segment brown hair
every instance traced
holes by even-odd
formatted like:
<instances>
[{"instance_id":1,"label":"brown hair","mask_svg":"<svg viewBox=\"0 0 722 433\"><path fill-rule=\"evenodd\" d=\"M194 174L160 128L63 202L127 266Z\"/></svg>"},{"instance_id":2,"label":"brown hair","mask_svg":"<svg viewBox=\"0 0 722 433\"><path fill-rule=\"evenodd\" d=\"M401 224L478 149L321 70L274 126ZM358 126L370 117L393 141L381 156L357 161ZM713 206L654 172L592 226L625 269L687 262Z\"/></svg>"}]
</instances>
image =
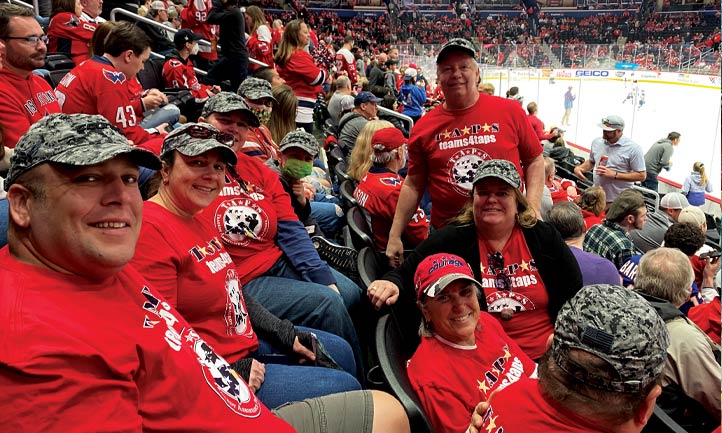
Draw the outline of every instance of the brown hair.
<instances>
[{"instance_id":1,"label":"brown hair","mask_svg":"<svg viewBox=\"0 0 722 433\"><path fill-rule=\"evenodd\" d=\"M295 120L298 101L291 87L287 85L280 85L272 89L272 93L277 102L274 105L267 125L270 131L273 139L276 143L280 143L287 133L296 129L296 125Z\"/></svg>"},{"instance_id":2,"label":"brown hair","mask_svg":"<svg viewBox=\"0 0 722 433\"><path fill-rule=\"evenodd\" d=\"M251 28L247 29L247 33L252 35L260 26L268 24L265 16L262 10L258 6L252 5L247 7L245 12L251 19Z\"/></svg>"},{"instance_id":3,"label":"brown hair","mask_svg":"<svg viewBox=\"0 0 722 433\"><path fill-rule=\"evenodd\" d=\"M294 51L303 48L300 44L299 36L301 25L306 23L300 20L293 20L285 26L282 38L274 58L275 65L283 66L290 58Z\"/></svg>"},{"instance_id":4,"label":"brown hair","mask_svg":"<svg viewBox=\"0 0 722 433\"><path fill-rule=\"evenodd\" d=\"M536 212L529 204L524 195L516 188L512 187L517 204L517 210L516 219L520 226L527 228L533 227L537 221ZM469 200L459 212L456 216L452 218L450 222L461 225L466 224L474 224L473 205L473 200L474 188L472 187Z\"/></svg>"},{"instance_id":5,"label":"brown hair","mask_svg":"<svg viewBox=\"0 0 722 433\"><path fill-rule=\"evenodd\" d=\"M581 209L592 213L597 216L601 216L606 206L606 194L602 188L598 186L593 186L584 191L582 195L577 199L576 203Z\"/></svg>"}]
</instances>

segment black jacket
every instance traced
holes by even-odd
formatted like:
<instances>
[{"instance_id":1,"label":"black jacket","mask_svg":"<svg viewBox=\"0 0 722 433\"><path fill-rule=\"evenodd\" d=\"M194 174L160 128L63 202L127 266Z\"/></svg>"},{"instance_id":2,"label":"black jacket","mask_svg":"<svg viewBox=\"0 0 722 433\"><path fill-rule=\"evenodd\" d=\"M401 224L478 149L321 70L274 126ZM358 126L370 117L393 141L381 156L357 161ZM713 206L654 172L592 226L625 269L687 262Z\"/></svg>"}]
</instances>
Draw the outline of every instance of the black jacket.
<instances>
[{"instance_id":1,"label":"black jacket","mask_svg":"<svg viewBox=\"0 0 722 433\"><path fill-rule=\"evenodd\" d=\"M539 220L532 228L522 228L525 240L548 293L549 301L548 311L553 324L557 315L563 304L575 294L582 286L582 275L574 255L554 227ZM396 284L400 289L400 300L404 297L403 305L413 304L415 300L413 277L418 264L427 256L443 252L457 255L465 259L472 267L475 279L481 281L479 264L480 260L476 230L473 224L465 225L448 225L434 232L403 260L403 264L396 270L387 273L381 278ZM480 301L482 310L486 310L487 306L483 295Z\"/></svg>"}]
</instances>

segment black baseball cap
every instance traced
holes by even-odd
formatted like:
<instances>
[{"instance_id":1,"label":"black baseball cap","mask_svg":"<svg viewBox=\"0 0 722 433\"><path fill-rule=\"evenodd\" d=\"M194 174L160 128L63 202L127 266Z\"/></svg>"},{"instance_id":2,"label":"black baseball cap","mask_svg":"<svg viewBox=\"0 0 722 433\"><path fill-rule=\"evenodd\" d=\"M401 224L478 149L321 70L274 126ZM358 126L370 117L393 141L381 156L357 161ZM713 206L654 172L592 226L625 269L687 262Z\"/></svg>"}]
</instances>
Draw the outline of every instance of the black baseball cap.
<instances>
[{"instance_id":1,"label":"black baseball cap","mask_svg":"<svg viewBox=\"0 0 722 433\"><path fill-rule=\"evenodd\" d=\"M177 49L182 48L186 42L197 41L203 39L203 35L195 33L188 29L182 29L177 32L174 36L173 42Z\"/></svg>"}]
</instances>

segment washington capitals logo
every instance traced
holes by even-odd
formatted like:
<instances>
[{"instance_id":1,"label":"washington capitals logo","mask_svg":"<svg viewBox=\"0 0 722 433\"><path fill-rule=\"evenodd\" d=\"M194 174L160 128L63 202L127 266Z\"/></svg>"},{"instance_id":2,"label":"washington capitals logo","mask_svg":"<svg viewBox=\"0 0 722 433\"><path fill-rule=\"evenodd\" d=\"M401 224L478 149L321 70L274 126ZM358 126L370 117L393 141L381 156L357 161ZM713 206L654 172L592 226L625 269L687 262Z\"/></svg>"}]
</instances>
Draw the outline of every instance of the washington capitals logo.
<instances>
[{"instance_id":1,"label":"washington capitals logo","mask_svg":"<svg viewBox=\"0 0 722 433\"><path fill-rule=\"evenodd\" d=\"M379 179L382 184L390 186L394 186L401 183L402 181L403 180L393 177L387 177Z\"/></svg>"},{"instance_id":2,"label":"washington capitals logo","mask_svg":"<svg viewBox=\"0 0 722 433\"><path fill-rule=\"evenodd\" d=\"M111 83L116 84L120 83L120 84L124 83L126 79L125 75L121 72L116 72L103 69L103 74L105 78L111 82Z\"/></svg>"}]
</instances>

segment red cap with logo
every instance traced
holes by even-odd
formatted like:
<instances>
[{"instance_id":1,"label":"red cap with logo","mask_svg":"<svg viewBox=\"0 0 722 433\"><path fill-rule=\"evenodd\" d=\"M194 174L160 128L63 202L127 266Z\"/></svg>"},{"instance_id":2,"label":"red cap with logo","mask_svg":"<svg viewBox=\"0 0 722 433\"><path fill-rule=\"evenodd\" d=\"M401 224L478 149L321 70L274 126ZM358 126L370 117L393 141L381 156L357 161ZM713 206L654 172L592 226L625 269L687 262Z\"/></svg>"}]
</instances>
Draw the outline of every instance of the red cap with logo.
<instances>
[{"instance_id":1,"label":"red cap with logo","mask_svg":"<svg viewBox=\"0 0 722 433\"><path fill-rule=\"evenodd\" d=\"M456 255L444 253L440 253L426 257L418 266L414 276L415 288L418 300L422 293L430 297L434 297L441 293L449 284L460 279L475 283L481 288L481 284L475 279L470 265L466 263L464 259Z\"/></svg>"},{"instance_id":2,"label":"red cap with logo","mask_svg":"<svg viewBox=\"0 0 722 433\"><path fill-rule=\"evenodd\" d=\"M398 128L391 127L387 127L378 130L372 135L371 146L375 153L381 153L388 152L397 148L398 148L407 143L407 140Z\"/></svg>"}]
</instances>

